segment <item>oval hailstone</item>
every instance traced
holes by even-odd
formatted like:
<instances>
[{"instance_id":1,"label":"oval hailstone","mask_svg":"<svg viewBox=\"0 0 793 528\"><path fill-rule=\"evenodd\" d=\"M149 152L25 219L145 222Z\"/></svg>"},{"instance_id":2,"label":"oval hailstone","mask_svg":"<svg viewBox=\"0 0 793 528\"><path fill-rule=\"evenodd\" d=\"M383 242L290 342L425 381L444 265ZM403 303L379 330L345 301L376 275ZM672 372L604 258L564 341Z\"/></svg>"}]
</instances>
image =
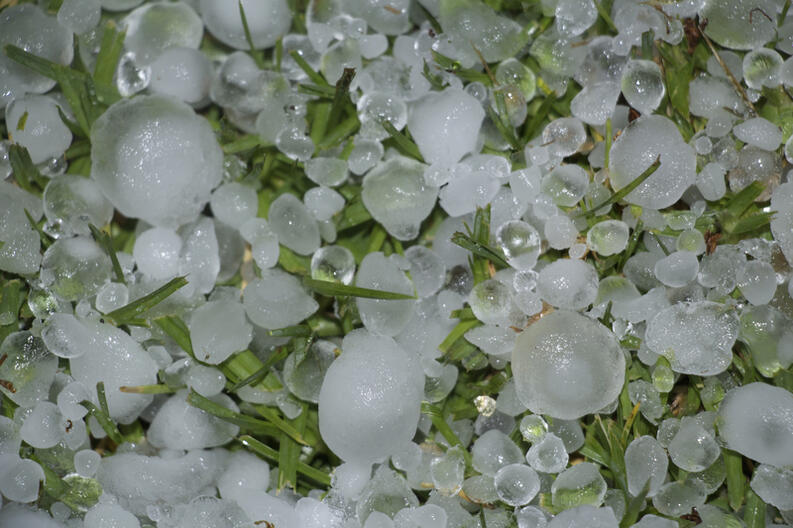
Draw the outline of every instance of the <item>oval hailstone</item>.
<instances>
[{"instance_id":1,"label":"oval hailstone","mask_svg":"<svg viewBox=\"0 0 793 528\"><path fill-rule=\"evenodd\" d=\"M793 465L793 395L785 389L758 382L731 389L720 404L718 427L719 433L729 448L759 462L781 467Z\"/></svg>"},{"instance_id":2,"label":"oval hailstone","mask_svg":"<svg viewBox=\"0 0 793 528\"><path fill-rule=\"evenodd\" d=\"M244 290L243 297L243 304L248 317L254 324L267 329L276 329L298 324L317 310L318 304L305 290L300 282L296 277L278 269L267 269L262 271L261 278L251 281Z\"/></svg>"},{"instance_id":3,"label":"oval hailstone","mask_svg":"<svg viewBox=\"0 0 793 528\"><path fill-rule=\"evenodd\" d=\"M677 303L659 312L649 321L646 332L646 344L654 352L667 358L674 372L704 376L709 376L724 372L732 360L732 347L738 336L739 320L735 310L722 304L706 301Z\"/></svg>"},{"instance_id":4,"label":"oval hailstone","mask_svg":"<svg viewBox=\"0 0 793 528\"><path fill-rule=\"evenodd\" d=\"M183 102L164 96L140 96L133 99L124 99L112 105L94 124L91 131L92 153L91 177L98 183L102 191L119 211L126 216L141 219L155 226L174 227L187 223L196 217L210 199L210 193L222 178L222 152L208 123Z\"/></svg>"},{"instance_id":5,"label":"oval hailstone","mask_svg":"<svg viewBox=\"0 0 793 528\"><path fill-rule=\"evenodd\" d=\"M545 414L562 419L576 419L599 410L614 401L621 390L624 380L625 358L616 337L606 327L580 314L564 310L558 310L547 315L531 325L518 336L512 358L512 364L517 394L522 403L535 414Z\"/></svg>"},{"instance_id":6,"label":"oval hailstone","mask_svg":"<svg viewBox=\"0 0 793 528\"><path fill-rule=\"evenodd\" d=\"M334 453L347 462L371 463L389 456L405 446L414 436L418 423L423 392L424 378L418 361L389 337L374 335L365 330L356 330L345 336L342 345L342 353L328 368L319 394L319 427L322 438Z\"/></svg>"}]
</instances>

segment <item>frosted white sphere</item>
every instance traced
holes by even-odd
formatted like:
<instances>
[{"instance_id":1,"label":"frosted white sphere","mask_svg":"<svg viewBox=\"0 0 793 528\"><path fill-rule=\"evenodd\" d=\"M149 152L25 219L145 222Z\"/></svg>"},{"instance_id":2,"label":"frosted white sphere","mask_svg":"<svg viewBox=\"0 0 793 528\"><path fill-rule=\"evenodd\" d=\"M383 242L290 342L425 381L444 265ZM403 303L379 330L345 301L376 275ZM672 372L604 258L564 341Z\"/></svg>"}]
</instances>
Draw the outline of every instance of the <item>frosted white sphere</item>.
<instances>
[{"instance_id":1,"label":"frosted white sphere","mask_svg":"<svg viewBox=\"0 0 793 528\"><path fill-rule=\"evenodd\" d=\"M285 0L243 0L242 4L254 46L258 49L268 48L274 45L277 39L287 33L291 22L291 12ZM237 0L200 0L201 12L207 30L220 41L234 48L247 50L249 46L246 38Z\"/></svg>"},{"instance_id":2,"label":"frosted white sphere","mask_svg":"<svg viewBox=\"0 0 793 528\"><path fill-rule=\"evenodd\" d=\"M71 144L72 134L61 119L58 110L58 106L52 98L46 96L28 95L13 100L6 108L6 122L15 143L27 148L33 163L41 163L51 158L61 156Z\"/></svg>"},{"instance_id":3,"label":"frosted white sphere","mask_svg":"<svg viewBox=\"0 0 793 528\"><path fill-rule=\"evenodd\" d=\"M175 276L179 270L179 258L182 246L182 239L174 230L166 228L156 227L143 232L137 237L133 249L133 255L138 268L143 274L158 280L165 279Z\"/></svg>"},{"instance_id":4,"label":"frosted white sphere","mask_svg":"<svg viewBox=\"0 0 793 528\"><path fill-rule=\"evenodd\" d=\"M201 51L186 47L171 47L160 54L151 64L151 76L148 90L153 93L172 96L194 106L198 106L209 98L209 91L212 78L212 66L210 61Z\"/></svg>"}]
</instances>

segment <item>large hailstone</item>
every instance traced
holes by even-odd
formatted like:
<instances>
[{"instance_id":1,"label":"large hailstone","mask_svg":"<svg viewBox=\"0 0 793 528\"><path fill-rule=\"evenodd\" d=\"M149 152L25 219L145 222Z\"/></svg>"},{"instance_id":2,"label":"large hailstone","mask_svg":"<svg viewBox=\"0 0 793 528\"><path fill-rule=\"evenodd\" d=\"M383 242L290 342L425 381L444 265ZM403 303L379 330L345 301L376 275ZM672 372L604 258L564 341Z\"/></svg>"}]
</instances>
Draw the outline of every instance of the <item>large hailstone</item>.
<instances>
[{"instance_id":1,"label":"large hailstone","mask_svg":"<svg viewBox=\"0 0 793 528\"><path fill-rule=\"evenodd\" d=\"M720 436L725 440L728 448L756 461L781 467L793 465L793 394L784 389L760 382L756 382L733 389L727 393L719 408L719 420L717 424Z\"/></svg>"},{"instance_id":2,"label":"large hailstone","mask_svg":"<svg viewBox=\"0 0 793 528\"><path fill-rule=\"evenodd\" d=\"M423 394L424 377L418 361L389 337L374 335L365 330L356 330L346 336L342 343L342 353L328 368L319 394L319 427L322 438L334 453L347 462L372 463L385 458L406 445L414 436L418 422Z\"/></svg>"},{"instance_id":3,"label":"large hailstone","mask_svg":"<svg viewBox=\"0 0 793 528\"><path fill-rule=\"evenodd\" d=\"M155 95L121 100L110 107L94 124L91 131L92 155L91 177L98 183L102 191L119 211L126 216L141 219L156 226L175 227L195 219L208 201L212 190L222 179L222 152L208 123L184 103L173 98Z\"/></svg>"},{"instance_id":4,"label":"large hailstone","mask_svg":"<svg viewBox=\"0 0 793 528\"><path fill-rule=\"evenodd\" d=\"M675 124L667 118L659 115L649 115L638 118L629 124L611 147L609 165L611 186L617 191L627 186L646 170L660 157L660 165L654 173L624 198L628 203L654 209L659 209L670 206L679 200L683 194L696 181L696 156L693 149L685 143Z\"/></svg>"},{"instance_id":5,"label":"large hailstone","mask_svg":"<svg viewBox=\"0 0 793 528\"><path fill-rule=\"evenodd\" d=\"M512 365L516 389L520 401L535 414L545 414L562 419L577 419L587 414L596 412L614 401L620 393L624 381L625 359L615 335L601 324L575 312L559 310L546 315L531 325L518 336L512 358Z\"/></svg>"}]
</instances>

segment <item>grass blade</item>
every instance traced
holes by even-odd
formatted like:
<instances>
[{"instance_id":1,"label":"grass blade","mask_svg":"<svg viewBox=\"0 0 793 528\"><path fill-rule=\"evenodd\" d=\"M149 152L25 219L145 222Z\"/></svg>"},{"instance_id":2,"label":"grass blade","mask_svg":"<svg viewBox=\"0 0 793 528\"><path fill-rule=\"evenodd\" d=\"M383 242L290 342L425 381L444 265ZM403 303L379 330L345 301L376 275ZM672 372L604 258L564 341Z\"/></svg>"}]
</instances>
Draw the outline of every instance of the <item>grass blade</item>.
<instances>
[{"instance_id":1,"label":"grass blade","mask_svg":"<svg viewBox=\"0 0 793 528\"><path fill-rule=\"evenodd\" d=\"M742 456L734 451L722 449L726 470L726 478L728 499L730 507L737 512L743 504L746 492L746 479L743 473L742 464Z\"/></svg>"},{"instance_id":2,"label":"grass blade","mask_svg":"<svg viewBox=\"0 0 793 528\"><path fill-rule=\"evenodd\" d=\"M321 295L331 297L342 296L386 300L413 300L417 298L414 295L364 288L326 281L304 278L303 281L304 286Z\"/></svg>"},{"instance_id":3,"label":"grass blade","mask_svg":"<svg viewBox=\"0 0 793 528\"><path fill-rule=\"evenodd\" d=\"M254 438L248 435L242 435L237 439L243 446L271 462L276 463L279 461L279 455L276 450ZM298 461L297 468L298 473L318 484L329 487L331 479L328 474L303 462Z\"/></svg>"},{"instance_id":4,"label":"grass blade","mask_svg":"<svg viewBox=\"0 0 793 528\"><path fill-rule=\"evenodd\" d=\"M477 241L467 234L460 232L455 232L451 238L451 242L469 251L474 255L485 259L491 262L497 267L504 268L508 268L509 264L499 251L487 245Z\"/></svg>"},{"instance_id":5,"label":"grass blade","mask_svg":"<svg viewBox=\"0 0 793 528\"><path fill-rule=\"evenodd\" d=\"M93 78L98 83L112 86L113 80L123 49L124 42L126 34L126 30L119 32L114 22L109 21L105 26L94 70Z\"/></svg>"},{"instance_id":6,"label":"grass blade","mask_svg":"<svg viewBox=\"0 0 793 528\"><path fill-rule=\"evenodd\" d=\"M264 418L295 442L304 446L308 444L302 436L305 428L296 427L280 417L275 409L261 405L253 405L254 409ZM304 409L305 413L301 413L302 416L307 413L307 409Z\"/></svg>"},{"instance_id":7,"label":"grass blade","mask_svg":"<svg viewBox=\"0 0 793 528\"><path fill-rule=\"evenodd\" d=\"M472 464L471 454L451 428L443 417L443 413L440 407L431 404L427 402L422 402L421 409L422 413L428 416L431 420L433 425L448 443L451 446L460 446L468 468Z\"/></svg>"},{"instance_id":8,"label":"grass blade","mask_svg":"<svg viewBox=\"0 0 793 528\"><path fill-rule=\"evenodd\" d=\"M130 394L170 394L175 392L174 389L166 385L155 384L153 385L127 386L122 386L118 389L122 392Z\"/></svg>"},{"instance_id":9,"label":"grass blade","mask_svg":"<svg viewBox=\"0 0 793 528\"><path fill-rule=\"evenodd\" d=\"M295 491L297 487L297 472L301 450L301 445L290 436L285 433L282 435L279 447L279 468L277 488L280 492L284 487L289 486ZM293 421L295 432L301 435L305 431L308 412L307 406L303 403L303 409L299 416Z\"/></svg>"},{"instance_id":10,"label":"grass blade","mask_svg":"<svg viewBox=\"0 0 793 528\"><path fill-rule=\"evenodd\" d=\"M39 172L33 163L27 149L17 144L11 144L8 149L8 156L15 180L22 189L28 192L36 194L33 184L40 176Z\"/></svg>"},{"instance_id":11,"label":"grass blade","mask_svg":"<svg viewBox=\"0 0 793 528\"><path fill-rule=\"evenodd\" d=\"M189 283L184 276L174 278L161 287L149 294L105 315L105 317L113 321L117 324L127 324L131 321L137 321L140 316Z\"/></svg>"},{"instance_id":12,"label":"grass blade","mask_svg":"<svg viewBox=\"0 0 793 528\"><path fill-rule=\"evenodd\" d=\"M746 505L744 513L744 518L747 528L765 528L766 524L765 519L766 505L754 491L751 489L747 489L746 498Z\"/></svg>"},{"instance_id":13,"label":"grass blade","mask_svg":"<svg viewBox=\"0 0 793 528\"><path fill-rule=\"evenodd\" d=\"M450 350L452 346L458 339L462 338L467 331L483 324L477 319L470 320L466 320L459 322L441 343L438 348L444 355Z\"/></svg>"},{"instance_id":14,"label":"grass blade","mask_svg":"<svg viewBox=\"0 0 793 528\"><path fill-rule=\"evenodd\" d=\"M195 359L188 327L180 317L176 316L165 316L154 320L153 322L170 337L192 358Z\"/></svg>"},{"instance_id":15,"label":"grass blade","mask_svg":"<svg viewBox=\"0 0 793 528\"><path fill-rule=\"evenodd\" d=\"M222 420L238 426L243 430L276 438L280 437L281 431L274 425L270 423L229 409L209 399L191 389L186 400L189 404L206 412Z\"/></svg>"},{"instance_id":16,"label":"grass blade","mask_svg":"<svg viewBox=\"0 0 793 528\"><path fill-rule=\"evenodd\" d=\"M84 400L80 404L87 409L89 413L94 417L110 439L117 444L123 443L123 438L117 427L108 414L88 400Z\"/></svg>"},{"instance_id":17,"label":"grass blade","mask_svg":"<svg viewBox=\"0 0 793 528\"><path fill-rule=\"evenodd\" d=\"M323 76L313 69L305 60L297 50L293 50L289 53L292 58L305 73L312 82L322 89L327 89L331 90L331 98L335 93L333 87L325 80Z\"/></svg>"},{"instance_id":18,"label":"grass blade","mask_svg":"<svg viewBox=\"0 0 793 528\"><path fill-rule=\"evenodd\" d=\"M118 260L116 253L112 245L111 235L100 230L95 226L89 223L89 228L96 241L108 255L110 258L116 279L116 281L126 285L126 282L123 271Z\"/></svg>"},{"instance_id":19,"label":"grass blade","mask_svg":"<svg viewBox=\"0 0 793 528\"><path fill-rule=\"evenodd\" d=\"M250 54L257 66L261 69L265 69L265 66L262 55L257 51L255 47L245 11L241 0L238 1L239 12L246 41L248 43Z\"/></svg>"},{"instance_id":20,"label":"grass blade","mask_svg":"<svg viewBox=\"0 0 793 528\"><path fill-rule=\"evenodd\" d=\"M606 200L594 206L587 211L583 211L577 214L576 217L584 217L586 218L594 216L597 211L604 207L612 205L618 202L639 186L655 172L660 166L660 154L653 163L641 174L626 186L613 194Z\"/></svg>"},{"instance_id":21,"label":"grass blade","mask_svg":"<svg viewBox=\"0 0 793 528\"><path fill-rule=\"evenodd\" d=\"M397 130L389 120L381 120L380 123L382 127L386 130L397 145L398 149L407 155L423 163L424 163L424 159L415 143L403 133Z\"/></svg>"},{"instance_id":22,"label":"grass blade","mask_svg":"<svg viewBox=\"0 0 793 528\"><path fill-rule=\"evenodd\" d=\"M231 386L228 390L228 392L235 392L243 387L253 384L254 385L266 377L272 367L279 362L287 357L288 353L288 349L285 347L280 348L267 359L258 370Z\"/></svg>"}]
</instances>

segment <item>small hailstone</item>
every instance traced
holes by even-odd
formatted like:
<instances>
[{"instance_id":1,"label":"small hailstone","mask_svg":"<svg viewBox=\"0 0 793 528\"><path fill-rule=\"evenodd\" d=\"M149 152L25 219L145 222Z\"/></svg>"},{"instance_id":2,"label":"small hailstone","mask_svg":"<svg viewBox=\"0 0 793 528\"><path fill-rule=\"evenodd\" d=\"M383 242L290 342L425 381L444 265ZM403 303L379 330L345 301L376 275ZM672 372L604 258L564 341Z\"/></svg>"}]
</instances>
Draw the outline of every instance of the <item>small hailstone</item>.
<instances>
[{"instance_id":1,"label":"small hailstone","mask_svg":"<svg viewBox=\"0 0 793 528\"><path fill-rule=\"evenodd\" d=\"M541 185L542 173L538 167L534 166L513 172L509 176L509 184L514 196L523 204L527 204L532 203L541 190Z\"/></svg>"},{"instance_id":2,"label":"small hailstone","mask_svg":"<svg viewBox=\"0 0 793 528\"><path fill-rule=\"evenodd\" d=\"M449 496L454 496L459 492L463 484L465 468L465 459L463 455L463 448L459 446L455 446L450 449L441 457L434 458L430 465L430 472L434 486L442 495Z\"/></svg>"},{"instance_id":3,"label":"small hailstone","mask_svg":"<svg viewBox=\"0 0 793 528\"><path fill-rule=\"evenodd\" d=\"M7 125L15 143L27 148L33 163L40 163L50 158L61 156L72 142L72 133L59 117L59 108L54 99L47 96L33 95L27 95L16 99L7 105L5 116Z\"/></svg>"},{"instance_id":4,"label":"small hailstone","mask_svg":"<svg viewBox=\"0 0 793 528\"><path fill-rule=\"evenodd\" d=\"M347 180L348 176L347 162L341 159L321 157L315 157L305 162L305 171L308 178L319 185L330 187L335 187L342 184Z\"/></svg>"},{"instance_id":5,"label":"small hailstone","mask_svg":"<svg viewBox=\"0 0 793 528\"><path fill-rule=\"evenodd\" d=\"M244 0L241 5L245 12L252 41L256 49L263 49L272 47L281 36L287 34L291 21L291 12L285 0L267 0L258 2L250 0ZM237 2L233 0L200 0L200 11L207 29L212 35L225 44L234 48L248 50L249 46L240 14L240 8Z\"/></svg>"},{"instance_id":6,"label":"small hailstone","mask_svg":"<svg viewBox=\"0 0 793 528\"><path fill-rule=\"evenodd\" d=\"M276 265L280 254L279 239L270 227L267 221L261 218L252 218L240 227L240 233L245 240L250 243L252 256L257 266L261 269L269 269Z\"/></svg>"},{"instance_id":7,"label":"small hailstone","mask_svg":"<svg viewBox=\"0 0 793 528\"><path fill-rule=\"evenodd\" d=\"M679 251L688 251L697 255L703 254L707 250L705 238L701 231L694 229L688 229L681 232L676 241L676 249Z\"/></svg>"},{"instance_id":8,"label":"small hailstone","mask_svg":"<svg viewBox=\"0 0 793 528\"><path fill-rule=\"evenodd\" d=\"M96 309L103 313L108 313L125 305L128 303L129 296L127 287L124 284L111 282L104 285L97 293L95 301Z\"/></svg>"},{"instance_id":9,"label":"small hailstone","mask_svg":"<svg viewBox=\"0 0 793 528\"><path fill-rule=\"evenodd\" d=\"M543 233L550 247L554 249L563 249L570 248L575 245L578 238L579 232L574 223L567 215L560 214L560 215L550 217L545 222L543 229ZM585 251L586 245L582 244Z\"/></svg>"},{"instance_id":10,"label":"small hailstone","mask_svg":"<svg viewBox=\"0 0 793 528\"><path fill-rule=\"evenodd\" d=\"M50 233L57 233L61 236L70 236L74 234L90 235L89 222L98 227L109 223L113 214L113 208L109 201L103 196L95 182L87 178L77 175L65 174L50 180L45 188L43 196L44 211L51 227L44 227Z\"/></svg>"},{"instance_id":11,"label":"small hailstone","mask_svg":"<svg viewBox=\"0 0 793 528\"><path fill-rule=\"evenodd\" d=\"M25 419L20 430L20 435L23 441L35 448L42 449L50 448L56 445L63 438L64 432L64 420L57 406L51 402L45 401L39 401Z\"/></svg>"},{"instance_id":12,"label":"small hailstone","mask_svg":"<svg viewBox=\"0 0 793 528\"><path fill-rule=\"evenodd\" d=\"M147 431L147 439L154 447L181 450L200 449L222 445L230 441L239 431L239 427L209 414L187 402L187 390L183 389L166 400L164 404L158 410ZM209 398L213 403L237 413L240 409L226 394L218 394Z\"/></svg>"},{"instance_id":13,"label":"small hailstone","mask_svg":"<svg viewBox=\"0 0 793 528\"><path fill-rule=\"evenodd\" d=\"M180 1L162 4L158 3L148 3L131 11L122 21L125 32L124 48L132 54L140 65L148 66L164 51L173 47L185 47L196 49L200 46L204 28L200 18L193 8L186 3Z\"/></svg>"},{"instance_id":14,"label":"small hailstone","mask_svg":"<svg viewBox=\"0 0 793 528\"><path fill-rule=\"evenodd\" d=\"M641 436L630 443L625 452L625 463L629 494L637 497L642 491L649 481L648 497L654 496L663 484L667 474L668 458L662 446L652 436Z\"/></svg>"},{"instance_id":15,"label":"small hailstone","mask_svg":"<svg viewBox=\"0 0 793 528\"><path fill-rule=\"evenodd\" d=\"M585 308L595 300L597 294L598 284L597 273L592 265L581 260L560 259L544 267L539 274L537 290L543 300L556 307L565 309L576 310Z\"/></svg>"},{"instance_id":16,"label":"small hailstone","mask_svg":"<svg viewBox=\"0 0 793 528\"><path fill-rule=\"evenodd\" d=\"M663 485L654 496L652 502L653 506L662 514L667 516L676 517L689 513L692 508L696 508L704 504L707 497L706 491L703 485L697 481L686 481L684 482L670 482Z\"/></svg>"},{"instance_id":17,"label":"small hailstone","mask_svg":"<svg viewBox=\"0 0 793 528\"><path fill-rule=\"evenodd\" d=\"M520 463L522 459L522 454L518 448L507 435L496 429L491 429L480 436L475 442L471 450L473 467L478 471L484 475L495 476L499 469L507 465Z\"/></svg>"},{"instance_id":18,"label":"small hailstone","mask_svg":"<svg viewBox=\"0 0 793 528\"><path fill-rule=\"evenodd\" d=\"M256 216L258 205L258 199L255 190L249 186L234 182L230 182L222 185L213 191L211 196L210 203L214 217L219 221L238 229L247 221Z\"/></svg>"},{"instance_id":19,"label":"small hailstone","mask_svg":"<svg viewBox=\"0 0 793 528\"><path fill-rule=\"evenodd\" d=\"M780 85L780 80L779 75L783 60L779 53L774 50L761 47L757 49L750 51L744 56L743 63L744 78L748 87L754 89L759 90L766 86L772 88Z\"/></svg>"},{"instance_id":20,"label":"small hailstone","mask_svg":"<svg viewBox=\"0 0 793 528\"><path fill-rule=\"evenodd\" d=\"M375 333L393 336L397 334L405 328L413 314L415 309L415 303L412 299L398 300L392 300L357 298L356 303L363 323L366 328ZM413 285L397 264L393 260L387 259L381 252L370 253L362 260L356 277L355 284L360 287L413 295L414 291Z\"/></svg>"},{"instance_id":21,"label":"small hailstone","mask_svg":"<svg viewBox=\"0 0 793 528\"><path fill-rule=\"evenodd\" d=\"M699 270L699 263L695 254L688 251L676 251L656 262L654 269L656 278L665 285L676 288L684 286L696 278Z\"/></svg>"},{"instance_id":22,"label":"small hailstone","mask_svg":"<svg viewBox=\"0 0 793 528\"><path fill-rule=\"evenodd\" d=\"M717 460L720 454L720 449L713 432L708 430L700 424L693 420L684 418L681 422L680 428L668 446L669 455L673 463L678 467L688 472L698 472L707 469Z\"/></svg>"},{"instance_id":23,"label":"small hailstone","mask_svg":"<svg viewBox=\"0 0 793 528\"><path fill-rule=\"evenodd\" d=\"M74 454L74 462L75 470L81 475L85 477L92 477L96 472L100 463L101 457L95 450L85 449Z\"/></svg>"},{"instance_id":24,"label":"small hailstone","mask_svg":"<svg viewBox=\"0 0 793 528\"><path fill-rule=\"evenodd\" d=\"M622 251L627 246L629 235L629 228L624 222L616 220L607 220L598 223L591 227L587 234L587 245L599 254L603 256L613 255Z\"/></svg>"},{"instance_id":25,"label":"small hailstone","mask_svg":"<svg viewBox=\"0 0 793 528\"><path fill-rule=\"evenodd\" d=\"M775 294L777 289L777 284L776 273L773 268L769 263L758 260L751 260L739 269L736 275L737 284L741 292L750 303L756 306L766 304L771 301Z\"/></svg>"},{"instance_id":26,"label":"small hailstone","mask_svg":"<svg viewBox=\"0 0 793 528\"><path fill-rule=\"evenodd\" d=\"M267 269L262 271L261 278L254 280L247 285L243 294L243 303L248 317L254 324L267 329L276 329L296 325L312 314L318 309L318 305L312 296L308 295L300 282L296 277L278 269Z\"/></svg>"},{"instance_id":27,"label":"small hailstone","mask_svg":"<svg viewBox=\"0 0 793 528\"><path fill-rule=\"evenodd\" d=\"M217 483L218 490L224 499L233 499L239 491L248 490L266 491L270 478L269 465L258 457L243 450L230 452L228 461L224 466L223 472L219 477Z\"/></svg>"},{"instance_id":28,"label":"small hailstone","mask_svg":"<svg viewBox=\"0 0 793 528\"><path fill-rule=\"evenodd\" d=\"M753 491L766 503L776 507L783 511L788 510L793 510L793 470L786 468L781 468L762 464L755 468L750 484Z\"/></svg>"},{"instance_id":29,"label":"small hailstone","mask_svg":"<svg viewBox=\"0 0 793 528\"><path fill-rule=\"evenodd\" d=\"M345 201L342 195L332 189L327 187L319 186L308 190L304 196L304 202L306 206L316 219L320 221L329 220L344 207Z\"/></svg>"},{"instance_id":30,"label":"small hailstone","mask_svg":"<svg viewBox=\"0 0 793 528\"><path fill-rule=\"evenodd\" d=\"M422 298L428 297L436 293L444 284L446 277L446 267L439 255L430 249L419 245L408 248L404 253L410 264L410 274L418 296Z\"/></svg>"},{"instance_id":31,"label":"small hailstone","mask_svg":"<svg viewBox=\"0 0 793 528\"><path fill-rule=\"evenodd\" d=\"M543 145L547 147L550 154L557 157L566 157L575 153L585 143L587 136L582 122L576 118L559 118L548 124L543 131L542 136Z\"/></svg>"},{"instance_id":32,"label":"small hailstone","mask_svg":"<svg viewBox=\"0 0 793 528\"><path fill-rule=\"evenodd\" d=\"M350 172L357 175L362 175L377 164L383 156L384 152L384 148L379 141L362 137L357 137L353 140L354 146L347 161Z\"/></svg>"},{"instance_id":33,"label":"small hailstone","mask_svg":"<svg viewBox=\"0 0 793 528\"><path fill-rule=\"evenodd\" d=\"M302 202L292 194L286 193L278 197L270 206L268 214L268 221L271 229L278 237L280 243L300 255L308 255L313 253L320 245L319 231L316 220Z\"/></svg>"},{"instance_id":34,"label":"small hailstone","mask_svg":"<svg viewBox=\"0 0 793 528\"><path fill-rule=\"evenodd\" d=\"M355 269L355 259L351 252L343 246L332 245L322 247L316 250L313 255L311 261L311 277L316 280L337 281L347 285L351 284L354 277Z\"/></svg>"},{"instance_id":35,"label":"small hailstone","mask_svg":"<svg viewBox=\"0 0 793 528\"><path fill-rule=\"evenodd\" d=\"M526 442L533 444L542 440L548 430L548 425L542 417L538 415L531 414L523 417L520 423L519 428L522 436Z\"/></svg>"},{"instance_id":36,"label":"small hailstone","mask_svg":"<svg viewBox=\"0 0 793 528\"><path fill-rule=\"evenodd\" d=\"M660 67L655 62L647 60L630 60L623 71L622 78L622 91L628 103L642 114L652 113L659 105L665 94L665 86Z\"/></svg>"},{"instance_id":37,"label":"small hailstone","mask_svg":"<svg viewBox=\"0 0 793 528\"><path fill-rule=\"evenodd\" d=\"M93 336L81 320L73 315L64 313L55 313L50 316L41 328L41 337L50 352L59 357L67 358L77 357L85 353L92 344Z\"/></svg>"},{"instance_id":38,"label":"small hailstone","mask_svg":"<svg viewBox=\"0 0 793 528\"><path fill-rule=\"evenodd\" d=\"M527 506L523 508L515 510L515 517L517 522L518 528L546 528L548 522L545 513L540 509L534 506Z\"/></svg>"},{"instance_id":39,"label":"small hailstone","mask_svg":"<svg viewBox=\"0 0 793 528\"><path fill-rule=\"evenodd\" d=\"M193 311L188 325L195 355L198 360L212 364L220 364L234 353L246 349L252 338L252 326L247 322L243 305L239 302L229 301L212 301L204 304Z\"/></svg>"},{"instance_id":40,"label":"small hailstone","mask_svg":"<svg viewBox=\"0 0 793 528\"><path fill-rule=\"evenodd\" d=\"M279 131L275 138L275 145L286 156L297 161L305 162L310 159L315 149L315 147L311 137L305 134L302 129L296 126L289 126Z\"/></svg>"},{"instance_id":41,"label":"small hailstone","mask_svg":"<svg viewBox=\"0 0 793 528\"><path fill-rule=\"evenodd\" d=\"M102 528L106 526L112 526L115 528L140 528L140 523L137 518L133 514L117 504L100 502L85 513L84 522L84 528Z\"/></svg>"},{"instance_id":42,"label":"small hailstone","mask_svg":"<svg viewBox=\"0 0 793 528\"><path fill-rule=\"evenodd\" d=\"M597 19L597 9L595 3L591 0L560 0L556 5L554 22L559 33L566 37L573 37L581 34L594 24Z\"/></svg>"},{"instance_id":43,"label":"small hailstone","mask_svg":"<svg viewBox=\"0 0 793 528\"><path fill-rule=\"evenodd\" d=\"M195 107L202 107L208 100L213 71L211 60L199 50L187 47L169 47L158 56L151 64L151 74L148 89L151 93L171 96Z\"/></svg>"},{"instance_id":44,"label":"small hailstone","mask_svg":"<svg viewBox=\"0 0 793 528\"><path fill-rule=\"evenodd\" d=\"M551 486L552 500L554 507L562 509L585 505L599 506L603 501L607 488L606 482L600 474L598 466L587 462L582 462L567 469L558 475Z\"/></svg>"},{"instance_id":45,"label":"small hailstone","mask_svg":"<svg viewBox=\"0 0 793 528\"><path fill-rule=\"evenodd\" d=\"M542 191L551 198L556 205L570 207L575 206L578 202L585 194L589 183L589 179L585 171L578 165L571 164L569 165L561 165L542 178Z\"/></svg>"},{"instance_id":46,"label":"small hailstone","mask_svg":"<svg viewBox=\"0 0 793 528\"><path fill-rule=\"evenodd\" d=\"M404 101L390 93L370 92L363 95L356 104L361 125L361 134L381 141L391 135L381 126L381 121L387 121L397 130L402 130L407 122L407 107Z\"/></svg>"},{"instance_id":47,"label":"small hailstone","mask_svg":"<svg viewBox=\"0 0 793 528\"><path fill-rule=\"evenodd\" d=\"M141 233L136 239L133 249L133 253L138 269L145 275L157 280L167 279L176 275L179 269L179 257L182 247L182 240L176 232L171 229L159 227L155 227Z\"/></svg>"},{"instance_id":48,"label":"small hailstone","mask_svg":"<svg viewBox=\"0 0 793 528\"><path fill-rule=\"evenodd\" d=\"M29 459L17 459L13 461L8 460L8 466L4 468L3 477L0 481L0 491L5 498L11 501L23 503L27 503L35 501L39 495L40 488L45 479L45 475L43 470L39 464Z\"/></svg>"},{"instance_id":49,"label":"small hailstone","mask_svg":"<svg viewBox=\"0 0 793 528\"><path fill-rule=\"evenodd\" d=\"M498 496L502 501L511 506L522 506L529 503L536 495L540 489L540 480L535 470L524 464L511 464L501 468L494 477L494 482Z\"/></svg>"},{"instance_id":50,"label":"small hailstone","mask_svg":"<svg viewBox=\"0 0 793 528\"><path fill-rule=\"evenodd\" d=\"M64 0L59 9L57 15L58 22L64 27L76 34L80 35L94 28L99 23L101 15L101 5L99 0Z\"/></svg>"},{"instance_id":51,"label":"small hailstone","mask_svg":"<svg viewBox=\"0 0 793 528\"><path fill-rule=\"evenodd\" d=\"M736 138L746 143L768 151L773 151L777 149L782 141L782 132L779 127L764 118L756 117L747 120L733 128L733 132Z\"/></svg>"},{"instance_id":52,"label":"small hailstone","mask_svg":"<svg viewBox=\"0 0 793 528\"><path fill-rule=\"evenodd\" d=\"M64 300L71 301L76 301L95 294L104 283L109 280L112 272L110 259L105 251L90 238L82 236L59 239L47 249L42 260L41 279L55 295Z\"/></svg>"},{"instance_id":53,"label":"small hailstone","mask_svg":"<svg viewBox=\"0 0 793 528\"><path fill-rule=\"evenodd\" d=\"M512 305L511 294L510 289L502 283L494 279L489 279L478 284L472 289L468 298L468 302L476 317L481 321L487 324L498 324L508 321Z\"/></svg>"},{"instance_id":54,"label":"small hailstone","mask_svg":"<svg viewBox=\"0 0 793 528\"><path fill-rule=\"evenodd\" d=\"M529 269L533 268L537 261L541 247L540 235L534 227L526 222L519 220L511 220L499 226L496 232L496 240L502 250L507 258L508 263L516 269Z\"/></svg>"}]
</instances>

